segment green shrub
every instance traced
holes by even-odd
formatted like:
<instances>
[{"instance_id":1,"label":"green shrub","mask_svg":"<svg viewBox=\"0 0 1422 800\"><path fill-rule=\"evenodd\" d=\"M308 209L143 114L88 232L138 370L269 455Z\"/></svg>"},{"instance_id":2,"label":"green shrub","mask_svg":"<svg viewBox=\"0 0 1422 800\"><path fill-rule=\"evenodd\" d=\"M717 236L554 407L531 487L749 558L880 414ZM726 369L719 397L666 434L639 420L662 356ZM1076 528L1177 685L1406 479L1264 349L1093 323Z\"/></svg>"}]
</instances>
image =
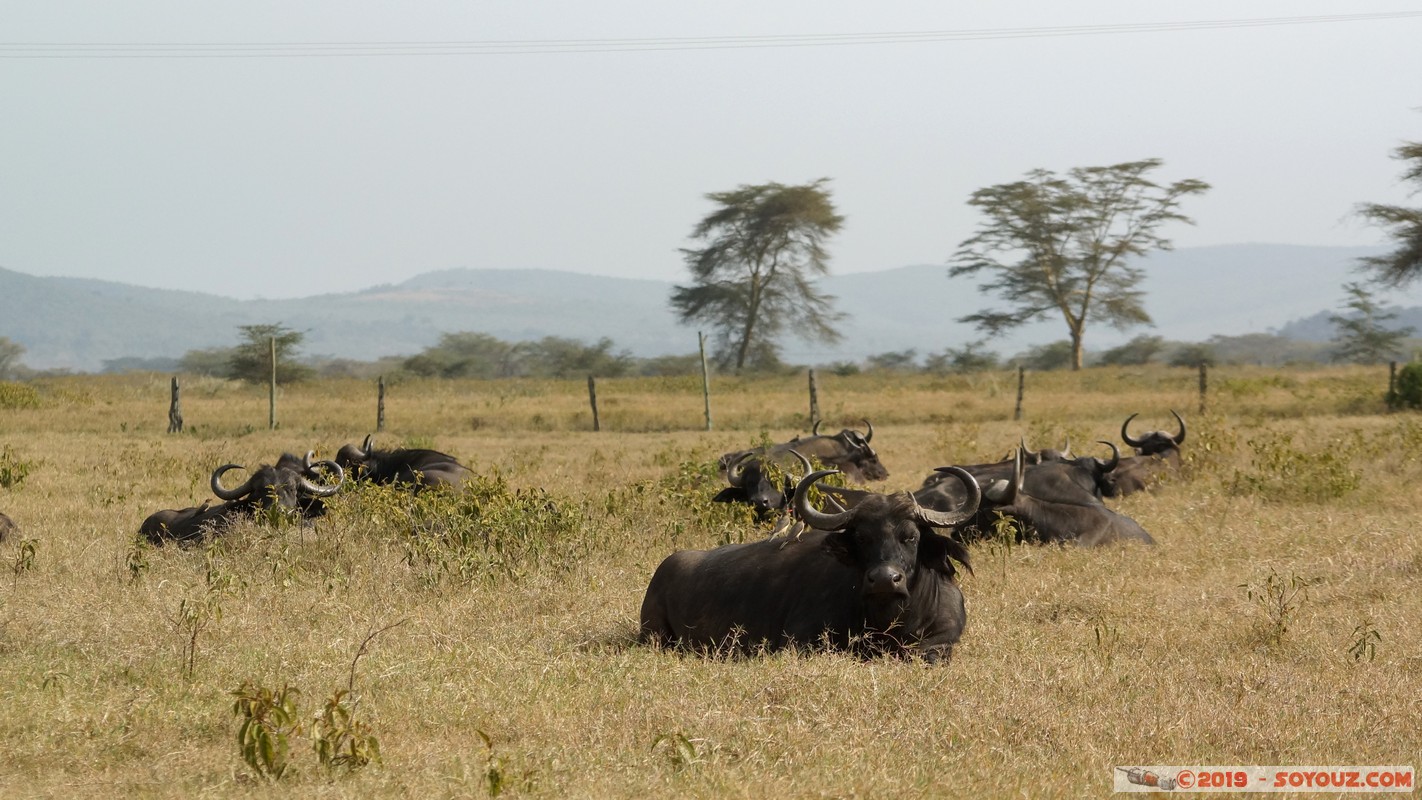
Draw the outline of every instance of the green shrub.
<instances>
[{"instance_id":1,"label":"green shrub","mask_svg":"<svg viewBox=\"0 0 1422 800\"><path fill-rule=\"evenodd\" d=\"M1422 409L1422 362L1412 362L1403 366L1397 374L1393 396L1389 398L1389 406L1414 409Z\"/></svg>"},{"instance_id":2,"label":"green shrub","mask_svg":"<svg viewBox=\"0 0 1422 800\"><path fill-rule=\"evenodd\" d=\"M40 400L38 390L28 385L11 382L0 382L0 409L13 409L36 408L40 407Z\"/></svg>"}]
</instances>

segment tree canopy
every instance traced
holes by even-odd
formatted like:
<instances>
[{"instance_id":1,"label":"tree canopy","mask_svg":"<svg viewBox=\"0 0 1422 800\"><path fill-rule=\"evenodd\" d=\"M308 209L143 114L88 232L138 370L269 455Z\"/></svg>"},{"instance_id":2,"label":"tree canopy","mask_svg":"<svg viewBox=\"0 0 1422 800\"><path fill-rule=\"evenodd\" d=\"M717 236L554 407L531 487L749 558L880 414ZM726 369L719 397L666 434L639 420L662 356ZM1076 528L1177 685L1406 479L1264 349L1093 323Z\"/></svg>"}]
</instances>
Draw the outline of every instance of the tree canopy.
<instances>
[{"instance_id":1,"label":"tree canopy","mask_svg":"<svg viewBox=\"0 0 1422 800\"><path fill-rule=\"evenodd\" d=\"M835 342L841 337L833 325L844 316L833 308L834 298L817 290L812 279L829 274L825 241L840 229L844 218L837 214L826 186L826 178L808 184L791 186L771 182L706 195L719 206L696 225L691 238L707 242L702 248L681 250L693 281L689 286L675 286L670 303L684 323L706 323L713 329L717 363L740 372L744 367L774 367L779 364L777 340L788 331L805 340Z\"/></svg>"},{"instance_id":2,"label":"tree canopy","mask_svg":"<svg viewBox=\"0 0 1422 800\"><path fill-rule=\"evenodd\" d=\"M1072 369L1082 367L1084 335L1089 322L1100 321L1122 330L1152 321L1142 305L1143 293L1136 287L1145 274L1128 260L1154 249L1170 249L1172 243L1158 232L1168 222L1192 222L1178 210L1182 197L1207 191L1209 184L1189 178L1163 187L1146 177L1163 163L1157 158L1106 166L1072 168L1064 177L1043 169L1030 171L1024 180L978 189L968 202L988 217L952 256L949 277L986 274L979 290L998 295L1009 307L1002 310L986 310L959 319L991 334L1059 313L1068 326Z\"/></svg>"},{"instance_id":3,"label":"tree canopy","mask_svg":"<svg viewBox=\"0 0 1422 800\"><path fill-rule=\"evenodd\" d=\"M1389 329L1384 325L1397 316L1395 312L1386 311L1374 300L1371 292L1361 284L1354 282L1343 286L1348 297L1344 304L1349 314L1329 316L1337 331L1333 340L1335 360L1364 364L1381 363L1396 355L1402 349L1404 340L1415 331L1412 327Z\"/></svg>"},{"instance_id":4,"label":"tree canopy","mask_svg":"<svg viewBox=\"0 0 1422 800\"><path fill-rule=\"evenodd\" d=\"M1364 268L1370 270L1379 283L1394 287L1401 287L1422 276L1422 208L1367 203L1359 206L1358 213L1371 222L1386 229L1397 245L1391 253L1361 259ZM1422 192L1422 142L1407 142L1396 149L1394 157L1408 163L1403 176L1404 180L1416 184L1413 194Z\"/></svg>"},{"instance_id":5,"label":"tree canopy","mask_svg":"<svg viewBox=\"0 0 1422 800\"><path fill-rule=\"evenodd\" d=\"M276 356L276 380L279 385L309 379L313 374L311 367L295 362L295 352L306 335L277 323L239 326L243 341L231 350L228 359L228 377L255 383L264 383L271 379L272 371L272 341L275 340Z\"/></svg>"},{"instance_id":6,"label":"tree canopy","mask_svg":"<svg viewBox=\"0 0 1422 800\"><path fill-rule=\"evenodd\" d=\"M6 337L0 337L0 380L7 379L13 376L20 364L20 360L25 351L25 346Z\"/></svg>"}]
</instances>

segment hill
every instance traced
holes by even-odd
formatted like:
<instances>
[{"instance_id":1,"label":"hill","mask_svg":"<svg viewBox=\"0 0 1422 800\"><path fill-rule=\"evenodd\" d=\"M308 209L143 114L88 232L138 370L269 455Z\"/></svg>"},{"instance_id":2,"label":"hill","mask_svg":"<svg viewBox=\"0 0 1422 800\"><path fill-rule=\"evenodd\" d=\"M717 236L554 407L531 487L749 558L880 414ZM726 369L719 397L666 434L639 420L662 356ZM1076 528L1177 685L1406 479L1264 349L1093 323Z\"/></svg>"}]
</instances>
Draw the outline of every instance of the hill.
<instances>
[{"instance_id":1,"label":"hill","mask_svg":"<svg viewBox=\"0 0 1422 800\"><path fill-rule=\"evenodd\" d=\"M0 268L0 334L25 345L24 364L37 369L99 370L110 359L176 357L190 350L235 344L238 325L279 322L308 333L304 353L362 360L418 353L448 331L480 331L514 342L557 335L591 342L606 336L637 357L694 352L695 331L677 324L668 306L672 282L604 277L550 270L450 269L423 273L402 282L349 293L280 300L244 300L86 279L39 277ZM1234 335L1286 328L1293 321L1336 307L1356 259L1378 249L1253 244L1179 249L1145 257L1147 306L1157 325L1152 332L1171 340L1198 341L1215 334ZM823 284L850 316L839 346L787 342L786 359L803 364L862 359L872 354L910 349L933 353L979 337L954 319L991 305L969 280L948 280L944 265L913 265L880 271L834 275ZM989 344L1004 355L1065 337L1061 323L1037 323ZM1146 329L1121 332L1099 327L1088 332L1087 348L1097 350L1113 346Z\"/></svg>"}]
</instances>

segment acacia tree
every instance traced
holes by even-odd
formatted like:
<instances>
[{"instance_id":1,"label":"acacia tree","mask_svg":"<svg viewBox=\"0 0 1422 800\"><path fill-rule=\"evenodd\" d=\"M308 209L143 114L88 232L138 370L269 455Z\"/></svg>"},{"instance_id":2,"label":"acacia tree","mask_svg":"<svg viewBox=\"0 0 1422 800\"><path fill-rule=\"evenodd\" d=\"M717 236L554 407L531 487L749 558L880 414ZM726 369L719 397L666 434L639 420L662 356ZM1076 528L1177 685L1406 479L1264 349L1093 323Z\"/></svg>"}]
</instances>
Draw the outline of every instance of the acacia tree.
<instances>
[{"instance_id":1,"label":"acacia tree","mask_svg":"<svg viewBox=\"0 0 1422 800\"><path fill-rule=\"evenodd\" d=\"M1004 311L987 310L958 319L992 334L1059 313L1068 326L1072 369L1082 368L1084 334L1089 322L1101 321L1121 330L1152 321L1142 305L1143 293L1136 287L1145 273L1127 260L1153 249L1170 249L1171 243L1157 232L1166 222L1192 222L1178 210L1182 197L1207 191L1208 184L1192 178L1161 187L1146 176L1163 163L1157 158L1106 166L1072 168L1064 177L1043 169L1028 172L1025 180L987 187L974 192L968 203L988 216L973 236L964 241L950 261L949 277L987 273L979 290L996 294L1011 306Z\"/></svg>"},{"instance_id":2,"label":"acacia tree","mask_svg":"<svg viewBox=\"0 0 1422 800\"><path fill-rule=\"evenodd\" d=\"M255 383L265 383L270 379L272 368L272 340L275 339L277 366L276 381L281 384L308 379L315 373L310 367L296 363L294 359L295 350L304 338L304 332L292 330L279 323L238 326L244 341L231 350L228 360L228 377Z\"/></svg>"},{"instance_id":3,"label":"acacia tree","mask_svg":"<svg viewBox=\"0 0 1422 800\"><path fill-rule=\"evenodd\" d=\"M1396 242L1398 248L1391 253L1361 259L1364 268L1372 271L1376 280L1383 285L1401 287L1422 276L1422 208L1410 208L1379 204L1361 204L1357 212L1371 222L1387 229ZM1404 180L1418 184L1412 193L1422 192L1422 142L1406 142L1394 151L1394 157L1409 163L1403 174Z\"/></svg>"},{"instance_id":4,"label":"acacia tree","mask_svg":"<svg viewBox=\"0 0 1422 800\"><path fill-rule=\"evenodd\" d=\"M8 379L16 372L16 368L20 365L20 360L26 349L21 343L13 341L6 337L0 336L0 379Z\"/></svg>"},{"instance_id":5,"label":"acacia tree","mask_svg":"<svg viewBox=\"0 0 1422 800\"><path fill-rule=\"evenodd\" d=\"M703 248L681 250L694 283L674 288L670 304L683 323L707 322L716 333L716 362L739 373L745 366L778 362L777 339L789 329L802 339L835 342L841 337L832 325L844 317L832 307L835 298L816 290L812 279L828 274L828 255L823 243L842 226L843 218L837 214L826 187L827 178L803 185L787 186L777 183L743 185L734 190L705 195L719 207L703 219L693 231L692 238L707 241Z\"/></svg>"},{"instance_id":6,"label":"acacia tree","mask_svg":"<svg viewBox=\"0 0 1422 800\"><path fill-rule=\"evenodd\" d=\"M1395 312L1384 311L1362 284L1354 282L1343 285L1348 297L1344 305L1352 313L1348 315L1331 315L1329 319L1336 329L1333 355L1336 360L1364 364L1378 364L1393 356L1401 349L1403 341L1415 331L1410 327L1389 330L1383 325L1397 316Z\"/></svg>"}]
</instances>

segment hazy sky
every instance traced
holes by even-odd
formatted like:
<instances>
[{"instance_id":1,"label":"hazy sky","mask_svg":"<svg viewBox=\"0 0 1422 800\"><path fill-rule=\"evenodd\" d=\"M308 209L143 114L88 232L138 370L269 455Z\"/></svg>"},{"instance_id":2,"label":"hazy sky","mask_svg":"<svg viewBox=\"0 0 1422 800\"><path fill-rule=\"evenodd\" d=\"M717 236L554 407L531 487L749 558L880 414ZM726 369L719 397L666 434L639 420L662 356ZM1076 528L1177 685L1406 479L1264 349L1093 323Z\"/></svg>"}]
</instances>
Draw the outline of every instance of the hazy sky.
<instances>
[{"instance_id":1,"label":"hazy sky","mask_svg":"<svg viewBox=\"0 0 1422 800\"><path fill-rule=\"evenodd\" d=\"M286 297L358 289L445 268L544 268L679 281L687 276L679 252L694 224L712 208L703 195L751 182L799 183L826 176L846 225L831 243L835 271L857 272L944 261L979 221L965 202L974 189L1018 179L1026 172L1161 157L1160 181L1200 177L1215 188L1184 203L1198 225L1169 228L1178 247L1249 242L1362 245L1387 241L1351 215L1359 201L1410 202L1393 149L1422 135L1422 7L1403 0L1146 3L1133 0L986 2L482 2L8 2L0 2L0 267L37 275L78 276L244 297ZM860 35L870 43L812 46L807 36ZM1414 12L1387 20L1319 21L1312 17ZM1339 288L1320 286L1321 305L1334 305Z\"/></svg>"}]
</instances>

